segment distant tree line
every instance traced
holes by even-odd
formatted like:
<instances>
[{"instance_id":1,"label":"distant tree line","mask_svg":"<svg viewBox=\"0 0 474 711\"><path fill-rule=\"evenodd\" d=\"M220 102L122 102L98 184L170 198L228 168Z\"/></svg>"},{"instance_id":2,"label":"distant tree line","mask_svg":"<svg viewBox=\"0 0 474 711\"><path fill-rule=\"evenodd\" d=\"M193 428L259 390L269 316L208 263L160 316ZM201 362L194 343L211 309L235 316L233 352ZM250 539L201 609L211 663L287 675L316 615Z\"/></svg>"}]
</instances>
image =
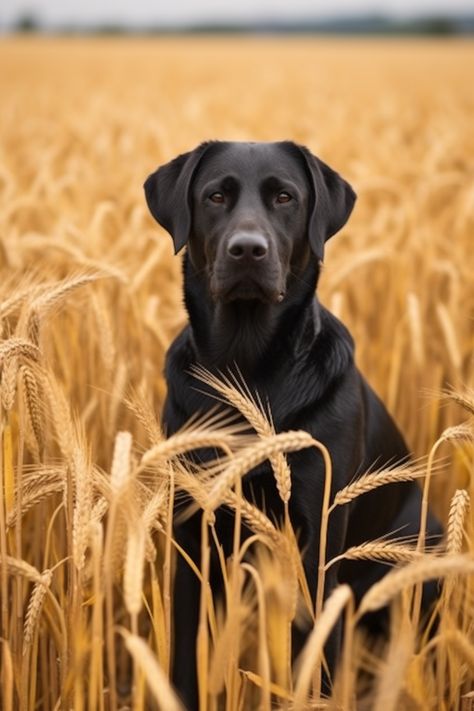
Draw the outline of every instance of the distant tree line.
<instances>
[{"instance_id":1,"label":"distant tree line","mask_svg":"<svg viewBox=\"0 0 474 711\"><path fill-rule=\"evenodd\" d=\"M268 20L259 22L226 23L226 22L183 25L157 25L153 23L147 26L131 26L119 23L108 22L95 25L77 24L69 24L52 28L45 26L33 13L24 13L7 29L19 33L33 33L46 31L62 34L97 34L102 35L141 34L281 34L289 33L298 34L336 34L359 35L367 34L384 35L420 35L445 36L474 33L474 14L458 15L433 15L401 20L379 15L354 16L340 17L322 20L308 19L286 22Z\"/></svg>"}]
</instances>

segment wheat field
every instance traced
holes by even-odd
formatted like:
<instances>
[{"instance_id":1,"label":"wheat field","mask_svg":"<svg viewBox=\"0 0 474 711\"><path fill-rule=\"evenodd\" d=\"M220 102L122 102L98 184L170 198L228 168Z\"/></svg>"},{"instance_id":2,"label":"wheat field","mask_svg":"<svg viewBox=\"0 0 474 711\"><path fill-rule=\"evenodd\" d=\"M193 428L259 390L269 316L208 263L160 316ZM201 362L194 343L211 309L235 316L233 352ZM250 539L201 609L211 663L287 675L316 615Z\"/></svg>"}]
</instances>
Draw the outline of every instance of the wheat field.
<instances>
[{"instance_id":1,"label":"wheat field","mask_svg":"<svg viewBox=\"0 0 474 711\"><path fill-rule=\"evenodd\" d=\"M198 646L199 694L201 711L271 709L467 710L474 706L474 541L470 500L474 493L474 97L472 93L473 44L468 41L278 38L9 38L0 40L0 182L0 580L1 708L5 711L180 709L180 703L169 683L173 568L175 558L171 514L175 496L185 496L203 511L202 589L207 592L207 542L213 535L213 510L224 503L255 532L249 545L236 540L233 560L222 563L226 584L226 609L216 608L208 594L202 594ZM225 401L239 409L256 430L252 437L225 421L200 419L167 441L158 425L166 388L162 373L165 350L184 323L179 258L173 257L171 240L148 216L141 183L157 165L209 138L248 140L292 139L306 145L349 180L360 197L347 227L329 243L320 288L320 299L347 324L355 338L358 365L395 416L413 452L414 464L364 478L326 504L325 525L333 510L387 480L415 476L446 527L446 540L436 549L426 540L370 541L344 555L383 560L394 569L355 607L350 588L341 585L326 602L309 600L290 521L281 529L241 497L240 480L254 463L270 457L285 501L291 494L291 474L285 470L284 452L310 446L319 448L331 473L324 447L304 432L274 434L269 420L234 382L216 382ZM347 624L341 661L330 699L320 694L320 671L324 642L341 615ZM357 624L362 613L390 604L391 633L386 645L374 647ZM426 633L419 624L418 595L422 580L440 579L440 601ZM210 444L228 453L208 472L189 472L183 453ZM301 658L291 667L289 632L293 619L306 615L315 623Z\"/></svg>"}]
</instances>

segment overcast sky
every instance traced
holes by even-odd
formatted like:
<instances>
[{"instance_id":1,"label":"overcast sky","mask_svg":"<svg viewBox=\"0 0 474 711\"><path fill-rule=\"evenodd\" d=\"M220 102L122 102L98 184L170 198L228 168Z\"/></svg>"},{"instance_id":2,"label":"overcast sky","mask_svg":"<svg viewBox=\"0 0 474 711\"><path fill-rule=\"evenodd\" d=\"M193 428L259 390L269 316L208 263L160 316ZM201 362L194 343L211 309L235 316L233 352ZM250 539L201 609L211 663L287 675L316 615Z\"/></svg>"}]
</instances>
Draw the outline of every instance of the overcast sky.
<instances>
[{"instance_id":1,"label":"overcast sky","mask_svg":"<svg viewBox=\"0 0 474 711\"><path fill-rule=\"evenodd\" d=\"M355 15L375 12L400 17L427 14L447 14L474 11L474 0L333 0L326 2L315 0L238 0L232 3L226 0L121 0L0 0L0 22L5 26L24 14L32 14L45 24L110 22L135 24L182 23L262 19L297 19L301 17L323 18L343 14Z\"/></svg>"}]
</instances>

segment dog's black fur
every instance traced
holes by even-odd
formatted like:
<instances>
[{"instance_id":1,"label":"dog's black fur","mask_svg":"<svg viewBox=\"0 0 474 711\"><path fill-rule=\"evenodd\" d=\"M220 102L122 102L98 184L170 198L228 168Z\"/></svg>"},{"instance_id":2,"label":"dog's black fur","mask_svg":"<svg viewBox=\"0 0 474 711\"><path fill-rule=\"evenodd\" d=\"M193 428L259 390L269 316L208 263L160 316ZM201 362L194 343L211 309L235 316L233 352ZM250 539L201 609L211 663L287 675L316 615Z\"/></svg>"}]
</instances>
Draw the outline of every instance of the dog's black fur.
<instances>
[{"instance_id":1,"label":"dog's black fur","mask_svg":"<svg viewBox=\"0 0 474 711\"><path fill-rule=\"evenodd\" d=\"M402 436L385 408L354 365L353 340L345 327L319 303L315 295L326 240L344 226L355 203L355 193L345 180L305 148L291 142L267 143L208 142L168 163L149 176L145 184L146 199L153 216L172 235L176 252L188 245L184 261L185 300L190 322L170 347L165 365L168 391L163 420L168 436L174 433L196 413L210 409L215 403L200 391L190 372L196 363L214 372L237 365L251 389L269 402L276 431L303 428L328 447L333 465L332 496L357 476L371 469L406 460L409 454ZM332 558L351 546L395 532L404 536L418 533L421 492L415 482L386 485L358 498L352 505L336 507L330 518L327 557ZM300 541L309 589L315 594L324 469L320 453L311 448L288 456L292 472L291 518ZM200 589L193 571L179 556L175 582L174 613L175 646L173 679L188 708L197 708L195 649ZM358 598L388 569L372 562L345 563L329 568L325 596L340 582L349 582ZM282 506L268 461L244 479L244 493L275 518L282 516ZM200 522L197 514L175 530L180 543L198 564L200 555ZM233 519L229 511L217 511L217 530L226 551L232 550ZM338 655L339 635L334 633L325 653L333 670ZM211 563L211 579L215 595L219 589L218 563ZM430 515L429 534L440 533L439 524ZM294 648L299 650L305 635L295 630Z\"/></svg>"}]
</instances>

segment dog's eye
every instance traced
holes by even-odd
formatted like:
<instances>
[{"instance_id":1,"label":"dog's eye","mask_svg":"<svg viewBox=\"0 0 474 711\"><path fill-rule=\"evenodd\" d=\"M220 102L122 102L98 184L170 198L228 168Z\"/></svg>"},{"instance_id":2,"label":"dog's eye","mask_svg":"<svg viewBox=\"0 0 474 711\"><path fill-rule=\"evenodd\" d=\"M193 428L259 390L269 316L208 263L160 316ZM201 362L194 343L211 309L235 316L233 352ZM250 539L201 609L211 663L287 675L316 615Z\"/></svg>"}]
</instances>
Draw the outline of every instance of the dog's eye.
<instances>
[{"instance_id":1,"label":"dog's eye","mask_svg":"<svg viewBox=\"0 0 474 711\"><path fill-rule=\"evenodd\" d=\"M209 197L209 198L212 202L216 204L220 204L224 203L225 199L223 194L222 193L217 191L217 192L212 193Z\"/></svg>"},{"instance_id":2,"label":"dog's eye","mask_svg":"<svg viewBox=\"0 0 474 711\"><path fill-rule=\"evenodd\" d=\"M285 191L281 191L277 196L275 201L281 204L290 202L293 199L291 195Z\"/></svg>"}]
</instances>

